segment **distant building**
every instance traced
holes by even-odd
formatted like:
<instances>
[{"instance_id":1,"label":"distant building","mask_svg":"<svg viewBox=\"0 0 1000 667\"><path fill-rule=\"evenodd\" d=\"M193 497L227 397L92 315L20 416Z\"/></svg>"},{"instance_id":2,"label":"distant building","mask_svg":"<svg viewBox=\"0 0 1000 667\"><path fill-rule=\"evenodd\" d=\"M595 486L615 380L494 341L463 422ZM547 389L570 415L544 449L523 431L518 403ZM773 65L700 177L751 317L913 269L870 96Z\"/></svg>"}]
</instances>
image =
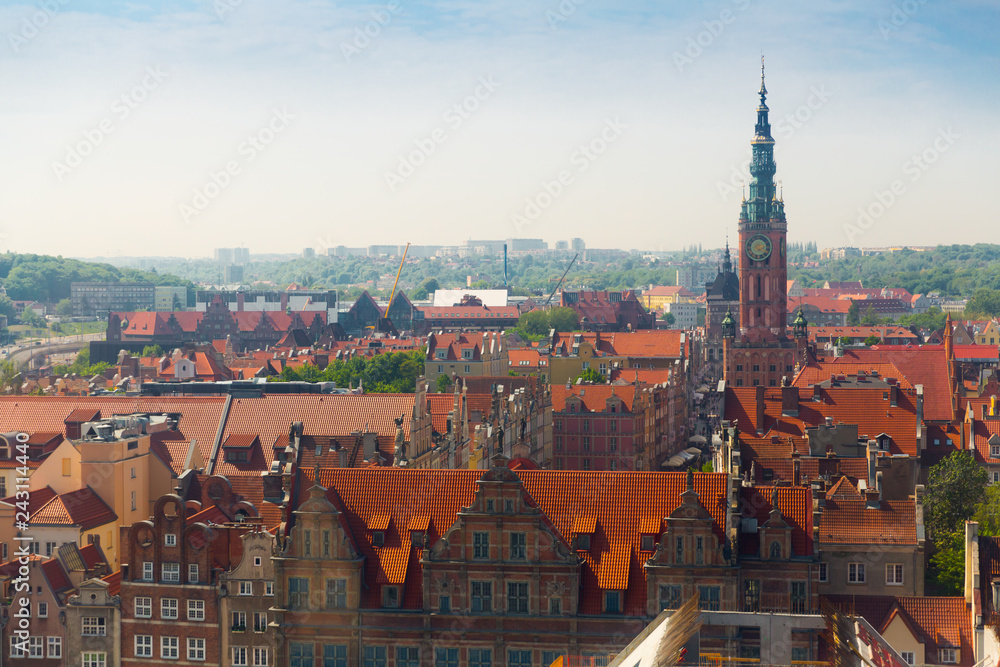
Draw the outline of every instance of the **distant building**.
<instances>
[{"instance_id":1,"label":"distant building","mask_svg":"<svg viewBox=\"0 0 1000 667\"><path fill-rule=\"evenodd\" d=\"M241 247L239 248L218 248L214 249L214 258L217 263L224 265L237 264L244 265L249 263L249 249Z\"/></svg>"},{"instance_id":2,"label":"distant building","mask_svg":"<svg viewBox=\"0 0 1000 667\"><path fill-rule=\"evenodd\" d=\"M704 288L705 284L711 282L716 276L717 269L707 264L686 264L677 268L677 284L691 290L700 290Z\"/></svg>"},{"instance_id":3,"label":"distant building","mask_svg":"<svg viewBox=\"0 0 1000 667\"><path fill-rule=\"evenodd\" d=\"M586 250L586 246L582 238L573 238L570 242L570 249L576 252L583 252Z\"/></svg>"},{"instance_id":4,"label":"distant building","mask_svg":"<svg viewBox=\"0 0 1000 667\"><path fill-rule=\"evenodd\" d=\"M308 247L303 249L302 253L302 257L307 259L316 257L315 249L311 247Z\"/></svg>"},{"instance_id":5,"label":"distant building","mask_svg":"<svg viewBox=\"0 0 1000 667\"><path fill-rule=\"evenodd\" d=\"M581 327L587 331L624 331L654 328L655 315L647 312L632 290L622 291L562 291L559 306L572 308L578 314Z\"/></svg>"},{"instance_id":6,"label":"distant building","mask_svg":"<svg viewBox=\"0 0 1000 667\"><path fill-rule=\"evenodd\" d=\"M690 331L697 327L697 316L698 306L694 303L667 303L663 311L673 315L675 320L670 328L686 330Z\"/></svg>"},{"instance_id":7,"label":"distant building","mask_svg":"<svg viewBox=\"0 0 1000 667\"><path fill-rule=\"evenodd\" d=\"M225 290L203 290L197 292L195 310L203 313L214 298L219 295L232 311L270 312L303 311L326 311L328 322L336 322L338 314L338 294L336 290Z\"/></svg>"},{"instance_id":8,"label":"distant building","mask_svg":"<svg viewBox=\"0 0 1000 667\"><path fill-rule=\"evenodd\" d=\"M155 306L155 287L152 283L144 282L121 283L99 282L73 282L71 286L71 299L74 316L105 318L111 311L130 310L152 310Z\"/></svg>"},{"instance_id":9,"label":"distant building","mask_svg":"<svg viewBox=\"0 0 1000 667\"><path fill-rule=\"evenodd\" d=\"M440 376L478 377L485 376L495 377L508 375L509 360L507 354L507 349L502 336L497 332L487 333L478 333L432 334L428 337L425 361L424 376L432 388Z\"/></svg>"},{"instance_id":10,"label":"distant building","mask_svg":"<svg viewBox=\"0 0 1000 667\"><path fill-rule=\"evenodd\" d=\"M555 242L555 250L560 251L564 251L569 250L569 242L565 240L560 240Z\"/></svg>"},{"instance_id":11,"label":"distant building","mask_svg":"<svg viewBox=\"0 0 1000 667\"><path fill-rule=\"evenodd\" d=\"M157 311L166 311L185 310L187 306L188 291L186 287L180 286L156 286L154 290L154 309Z\"/></svg>"},{"instance_id":12,"label":"distant building","mask_svg":"<svg viewBox=\"0 0 1000 667\"><path fill-rule=\"evenodd\" d=\"M224 267L224 283L228 284L239 283L243 282L244 278L244 267L241 265L231 264Z\"/></svg>"}]
</instances>

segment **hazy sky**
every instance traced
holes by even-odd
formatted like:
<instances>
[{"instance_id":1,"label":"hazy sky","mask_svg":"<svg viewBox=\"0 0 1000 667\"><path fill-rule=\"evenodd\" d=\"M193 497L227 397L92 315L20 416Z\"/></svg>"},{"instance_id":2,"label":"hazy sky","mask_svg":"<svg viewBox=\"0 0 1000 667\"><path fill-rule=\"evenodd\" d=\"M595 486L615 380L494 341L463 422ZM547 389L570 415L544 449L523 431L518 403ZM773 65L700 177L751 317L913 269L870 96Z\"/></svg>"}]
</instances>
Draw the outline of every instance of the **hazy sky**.
<instances>
[{"instance_id":1,"label":"hazy sky","mask_svg":"<svg viewBox=\"0 0 1000 667\"><path fill-rule=\"evenodd\" d=\"M250 0L136 2L41 0L0 6L0 189L0 244L15 251L73 255L210 255L213 247L244 245L260 253L399 242L458 244L469 238L584 238L589 247L672 249L695 243L716 247L736 231L740 177L754 128L761 51L766 55L768 98L791 241L817 241L820 246L996 242L1000 91L996 40L1000 14L996 0L851 0L824 2L732 0L698 2L559 0L533 2Z\"/></svg>"}]
</instances>

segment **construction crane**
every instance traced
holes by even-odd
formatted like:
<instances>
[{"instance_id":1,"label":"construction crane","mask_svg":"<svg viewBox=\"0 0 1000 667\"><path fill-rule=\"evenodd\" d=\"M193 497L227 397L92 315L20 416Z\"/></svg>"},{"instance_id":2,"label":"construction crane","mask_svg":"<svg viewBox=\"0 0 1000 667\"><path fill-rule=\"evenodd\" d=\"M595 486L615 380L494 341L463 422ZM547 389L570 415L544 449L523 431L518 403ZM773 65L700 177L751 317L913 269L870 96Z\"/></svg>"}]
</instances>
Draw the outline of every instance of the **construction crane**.
<instances>
[{"instance_id":1,"label":"construction crane","mask_svg":"<svg viewBox=\"0 0 1000 667\"><path fill-rule=\"evenodd\" d=\"M548 298L543 305L543 307L548 305L551 301L555 293L559 288L566 276L578 257L579 257L579 253L576 253L574 257L569 264L550 294Z\"/></svg>"}]
</instances>

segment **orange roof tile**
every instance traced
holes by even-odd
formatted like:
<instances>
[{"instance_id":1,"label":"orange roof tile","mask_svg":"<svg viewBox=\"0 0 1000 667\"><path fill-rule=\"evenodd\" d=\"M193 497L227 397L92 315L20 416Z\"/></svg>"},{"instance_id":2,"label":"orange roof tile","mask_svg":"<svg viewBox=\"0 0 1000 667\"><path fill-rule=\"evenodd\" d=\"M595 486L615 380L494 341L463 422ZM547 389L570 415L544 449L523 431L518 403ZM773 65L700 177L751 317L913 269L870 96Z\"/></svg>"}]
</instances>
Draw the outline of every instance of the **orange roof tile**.
<instances>
[{"instance_id":1,"label":"orange roof tile","mask_svg":"<svg viewBox=\"0 0 1000 667\"><path fill-rule=\"evenodd\" d=\"M579 398L583 404L584 411L593 412L603 412L607 410L607 402L613 395L625 402L625 411L631 411L637 390L634 385L571 385L569 389L563 384L551 386L552 408L554 412L562 412L566 410L566 401L571 395Z\"/></svg>"},{"instance_id":2,"label":"orange roof tile","mask_svg":"<svg viewBox=\"0 0 1000 667\"><path fill-rule=\"evenodd\" d=\"M576 534L591 534L596 532L597 519L594 517L575 517L571 529L571 533Z\"/></svg>"},{"instance_id":3,"label":"orange roof tile","mask_svg":"<svg viewBox=\"0 0 1000 667\"><path fill-rule=\"evenodd\" d=\"M81 530L89 530L116 521L118 517L110 507L90 488L81 489L54 497L47 503L31 515L30 522L34 525L72 525L79 526Z\"/></svg>"}]
</instances>

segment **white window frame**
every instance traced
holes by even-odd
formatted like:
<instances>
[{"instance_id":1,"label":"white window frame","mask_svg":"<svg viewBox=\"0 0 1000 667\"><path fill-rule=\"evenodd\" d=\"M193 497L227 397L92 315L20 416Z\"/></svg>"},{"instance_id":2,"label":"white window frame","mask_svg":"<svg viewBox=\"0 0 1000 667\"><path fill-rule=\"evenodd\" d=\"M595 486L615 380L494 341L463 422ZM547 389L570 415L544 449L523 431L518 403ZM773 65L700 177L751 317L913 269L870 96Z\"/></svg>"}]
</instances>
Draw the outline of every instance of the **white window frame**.
<instances>
[{"instance_id":1,"label":"white window frame","mask_svg":"<svg viewBox=\"0 0 1000 667\"><path fill-rule=\"evenodd\" d=\"M196 562L188 565L188 569L187 578L188 583L199 583L199 578L200 574L199 570L199 566Z\"/></svg>"},{"instance_id":2,"label":"white window frame","mask_svg":"<svg viewBox=\"0 0 1000 667\"><path fill-rule=\"evenodd\" d=\"M900 654L906 664L911 665L915 665L915 652L911 651L901 651Z\"/></svg>"},{"instance_id":3,"label":"white window frame","mask_svg":"<svg viewBox=\"0 0 1000 667\"><path fill-rule=\"evenodd\" d=\"M30 636L28 639L28 657L40 659L44 657L44 652L45 646L44 637L40 636Z\"/></svg>"},{"instance_id":4,"label":"white window frame","mask_svg":"<svg viewBox=\"0 0 1000 667\"><path fill-rule=\"evenodd\" d=\"M886 563L886 585L900 586L904 584L904 569L902 563Z\"/></svg>"},{"instance_id":5,"label":"white window frame","mask_svg":"<svg viewBox=\"0 0 1000 667\"><path fill-rule=\"evenodd\" d=\"M179 637L175 636L161 636L160 641L160 659L171 659L175 660L179 659Z\"/></svg>"},{"instance_id":6,"label":"white window frame","mask_svg":"<svg viewBox=\"0 0 1000 667\"><path fill-rule=\"evenodd\" d=\"M175 547L177 544L177 535L173 533L168 533L164 535L164 545L168 547Z\"/></svg>"},{"instance_id":7,"label":"white window frame","mask_svg":"<svg viewBox=\"0 0 1000 667\"><path fill-rule=\"evenodd\" d=\"M187 602L187 620L192 621L205 621L205 600L189 599Z\"/></svg>"},{"instance_id":8,"label":"white window frame","mask_svg":"<svg viewBox=\"0 0 1000 667\"><path fill-rule=\"evenodd\" d=\"M136 618L152 618L152 597L135 597L134 614Z\"/></svg>"},{"instance_id":9,"label":"white window frame","mask_svg":"<svg viewBox=\"0 0 1000 667\"><path fill-rule=\"evenodd\" d=\"M107 622L105 617L91 616L84 616L81 622L81 632L82 636L106 636L107 632Z\"/></svg>"},{"instance_id":10,"label":"white window frame","mask_svg":"<svg viewBox=\"0 0 1000 667\"><path fill-rule=\"evenodd\" d=\"M175 562L171 563L161 563L161 581L167 583L180 583L180 564Z\"/></svg>"},{"instance_id":11,"label":"white window frame","mask_svg":"<svg viewBox=\"0 0 1000 667\"><path fill-rule=\"evenodd\" d=\"M206 639L198 637L187 637L187 660L192 661L206 661Z\"/></svg>"},{"instance_id":12,"label":"white window frame","mask_svg":"<svg viewBox=\"0 0 1000 667\"><path fill-rule=\"evenodd\" d=\"M83 667L107 667L107 656L106 652L88 651L81 654L81 663Z\"/></svg>"},{"instance_id":13,"label":"white window frame","mask_svg":"<svg viewBox=\"0 0 1000 667\"><path fill-rule=\"evenodd\" d=\"M958 653L956 648L940 648L940 661L944 664L956 664L958 661Z\"/></svg>"},{"instance_id":14,"label":"white window frame","mask_svg":"<svg viewBox=\"0 0 1000 667\"><path fill-rule=\"evenodd\" d=\"M160 613L161 619L168 620L177 620L179 616L179 607L177 598L167 598L165 597L160 599Z\"/></svg>"},{"instance_id":15,"label":"white window frame","mask_svg":"<svg viewBox=\"0 0 1000 667\"><path fill-rule=\"evenodd\" d=\"M253 667L267 667L269 663L269 649L265 647L253 647Z\"/></svg>"},{"instance_id":16,"label":"white window frame","mask_svg":"<svg viewBox=\"0 0 1000 667\"><path fill-rule=\"evenodd\" d=\"M150 582L153 581L154 573L154 562L142 562L142 581Z\"/></svg>"},{"instance_id":17,"label":"white window frame","mask_svg":"<svg viewBox=\"0 0 1000 667\"><path fill-rule=\"evenodd\" d=\"M240 596L253 596L253 581L239 581L238 594Z\"/></svg>"},{"instance_id":18,"label":"white window frame","mask_svg":"<svg viewBox=\"0 0 1000 667\"><path fill-rule=\"evenodd\" d=\"M62 658L62 636L47 636L47 658Z\"/></svg>"},{"instance_id":19,"label":"white window frame","mask_svg":"<svg viewBox=\"0 0 1000 667\"><path fill-rule=\"evenodd\" d=\"M273 583L274 582L268 581L264 584L265 589L264 596L274 597Z\"/></svg>"},{"instance_id":20,"label":"white window frame","mask_svg":"<svg viewBox=\"0 0 1000 667\"><path fill-rule=\"evenodd\" d=\"M248 647L242 646L235 646L231 648L231 656L232 658L231 663L233 667L248 667Z\"/></svg>"},{"instance_id":21,"label":"white window frame","mask_svg":"<svg viewBox=\"0 0 1000 667\"><path fill-rule=\"evenodd\" d=\"M145 657L149 658L153 657L153 635L134 635L134 657Z\"/></svg>"},{"instance_id":22,"label":"white window frame","mask_svg":"<svg viewBox=\"0 0 1000 667\"><path fill-rule=\"evenodd\" d=\"M38 605L38 615L37 613L38 618L48 618L48 602L39 602Z\"/></svg>"},{"instance_id":23,"label":"white window frame","mask_svg":"<svg viewBox=\"0 0 1000 667\"><path fill-rule=\"evenodd\" d=\"M854 562L848 564L848 572L847 583L852 584L861 584L866 583L866 571L864 563Z\"/></svg>"}]
</instances>

